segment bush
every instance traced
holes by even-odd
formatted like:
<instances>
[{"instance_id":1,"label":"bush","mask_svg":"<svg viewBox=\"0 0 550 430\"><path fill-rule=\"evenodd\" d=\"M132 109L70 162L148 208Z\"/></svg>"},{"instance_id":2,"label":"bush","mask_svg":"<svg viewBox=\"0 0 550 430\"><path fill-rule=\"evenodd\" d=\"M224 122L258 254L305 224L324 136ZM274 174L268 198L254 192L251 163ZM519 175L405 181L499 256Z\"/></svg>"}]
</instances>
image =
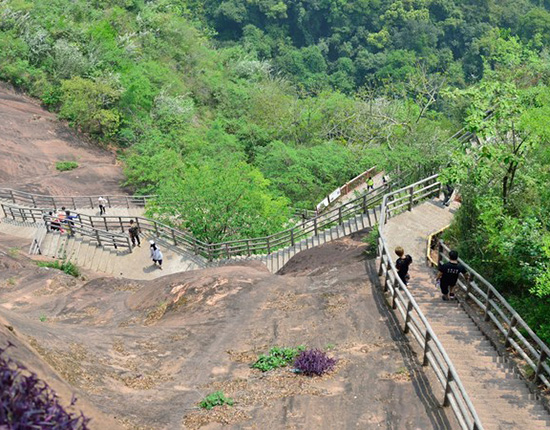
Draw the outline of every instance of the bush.
<instances>
[{"instance_id":1,"label":"bush","mask_svg":"<svg viewBox=\"0 0 550 430\"><path fill-rule=\"evenodd\" d=\"M305 350L305 346L299 346L296 348L285 348L273 347L270 351L268 355L261 354L258 359L252 366L264 372L289 365L301 352Z\"/></svg>"},{"instance_id":2,"label":"bush","mask_svg":"<svg viewBox=\"0 0 550 430\"><path fill-rule=\"evenodd\" d=\"M376 257L378 252L378 241L380 236L377 223L375 224L367 236L362 239L362 240L367 246L365 250L365 254L369 257Z\"/></svg>"},{"instance_id":3,"label":"bush","mask_svg":"<svg viewBox=\"0 0 550 430\"><path fill-rule=\"evenodd\" d=\"M75 169L79 166L77 162L71 161L59 161L61 162L56 162L56 169L59 171L67 171Z\"/></svg>"},{"instance_id":4,"label":"bush","mask_svg":"<svg viewBox=\"0 0 550 430\"><path fill-rule=\"evenodd\" d=\"M294 363L294 367L307 376L321 375L332 370L338 360L328 357L327 354L322 351L315 349L305 350L299 354Z\"/></svg>"},{"instance_id":5,"label":"bush","mask_svg":"<svg viewBox=\"0 0 550 430\"><path fill-rule=\"evenodd\" d=\"M60 430L87 430L89 419L82 414L78 415L68 412L59 404L57 395L46 383L38 379L37 375L28 371L23 367L4 355L6 349L13 345L9 344L6 348L0 349L0 379L1 383L0 398L0 429L15 429L48 428ZM71 407L76 403L76 397L71 400Z\"/></svg>"},{"instance_id":6,"label":"bush","mask_svg":"<svg viewBox=\"0 0 550 430\"><path fill-rule=\"evenodd\" d=\"M57 269L62 271L65 273L74 277L80 277L80 272L77 266L72 263L73 262L67 261L62 262L58 261L54 261L52 262L37 262L38 267L45 267Z\"/></svg>"},{"instance_id":7,"label":"bush","mask_svg":"<svg viewBox=\"0 0 550 430\"><path fill-rule=\"evenodd\" d=\"M199 406L208 410L210 410L216 406L221 406L225 404L232 406L234 402L232 399L225 397L222 391L217 391L206 396L204 400L200 402Z\"/></svg>"}]
</instances>

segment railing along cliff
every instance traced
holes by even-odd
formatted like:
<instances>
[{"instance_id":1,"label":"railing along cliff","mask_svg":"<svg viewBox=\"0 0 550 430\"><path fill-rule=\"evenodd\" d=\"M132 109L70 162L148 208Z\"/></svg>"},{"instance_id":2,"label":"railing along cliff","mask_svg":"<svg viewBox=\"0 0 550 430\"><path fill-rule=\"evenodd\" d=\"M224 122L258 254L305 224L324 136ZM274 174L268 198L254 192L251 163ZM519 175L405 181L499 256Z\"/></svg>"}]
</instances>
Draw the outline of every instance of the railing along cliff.
<instances>
[{"instance_id":1,"label":"railing along cliff","mask_svg":"<svg viewBox=\"0 0 550 430\"><path fill-rule=\"evenodd\" d=\"M502 340L505 347L510 348L525 361L533 373L532 377L535 385L543 385L545 389L550 389L550 349L533 331L515 310L488 280L484 278L460 258L459 263L464 265L470 275L469 281L461 276L456 284L465 294L467 298L472 300L482 310L485 321L491 321L502 335ZM449 261L448 255L450 248L439 240L438 253L438 260Z\"/></svg>"},{"instance_id":2,"label":"railing along cliff","mask_svg":"<svg viewBox=\"0 0 550 430\"><path fill-rule=\"evenodd\" d=\"M451 407L462 429L467 430L482 430L483 426L467 393L449 357L411 293L399 277L384 235L384 226L389 218L403 211L412 210L414 206L427 199L438 196L441 191L441 184L437 181L438 175L434 175L421 181L387 194L383 197L380 216L378 252L380 259L379 276L385 275L384 289L391 295L392 307L403 318L403 332L411 334L423 350L422 365L430 365L443 389L444 394L443 405Z\"/></svg>"}]
</instances>

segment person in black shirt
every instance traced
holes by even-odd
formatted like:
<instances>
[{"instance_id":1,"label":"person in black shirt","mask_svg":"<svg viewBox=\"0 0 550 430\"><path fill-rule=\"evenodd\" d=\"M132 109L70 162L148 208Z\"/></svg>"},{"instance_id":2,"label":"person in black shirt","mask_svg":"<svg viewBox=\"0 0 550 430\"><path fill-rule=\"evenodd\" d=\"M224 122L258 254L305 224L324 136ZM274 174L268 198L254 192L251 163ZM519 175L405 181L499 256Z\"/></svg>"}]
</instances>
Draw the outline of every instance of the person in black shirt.
<instances>
[{"instance_id":1,"label":"person in black shirt","mask_svg":"<svg viewBox=\"0 0 550 430\"><path fill-rule=\"evenodd\" d=\"M412 256L404 254L404 249L399 246L395 248L395 253L397 254L398 258L395 263L397 271L398 271L398 275L403 282L404 282L406 286L411 276L408 273L409 267L412 262Z\"/></svg>"},{"instance_id":2,"label":"person in black shirt","mask_svg":"<svg viewBox=\"0 0 550 430\"><path fill-rule=\"evenodd\" d=\"M440 286L443 296L443 300L449 300L450 298L454 298L454 290L460 273L468 276L465 268L462 264L458 263L458 252L453 250L449 254L450 261L444 264L440 264L438 269L439 271L437 277L440 281Z\"/></svg>"}]
</instances>

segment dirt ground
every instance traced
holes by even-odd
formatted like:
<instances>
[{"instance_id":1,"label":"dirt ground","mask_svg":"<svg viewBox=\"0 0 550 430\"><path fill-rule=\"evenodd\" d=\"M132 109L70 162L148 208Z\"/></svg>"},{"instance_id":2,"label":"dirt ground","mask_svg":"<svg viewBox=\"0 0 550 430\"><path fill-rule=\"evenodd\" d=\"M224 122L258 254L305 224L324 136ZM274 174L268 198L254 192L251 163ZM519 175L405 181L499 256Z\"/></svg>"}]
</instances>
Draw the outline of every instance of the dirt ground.
<instances>
[{"instance_id":1,"label":"dirt ground","mask_svg":"<svg viewBox=\"0 0 550 430\"><path fill-rule=\"evenodd\" d=\"M106 194L119 194L123 193L119 185L123 179L122 169L117 163L114 153L99 148L58 120L55 115L41 108L37 102L14 91L0 83L0 186L34 193L58 195L95 195L99 192ZM76 161L80 166L72 171L60 172L55 169L56 161Z\"/></svg>"},{"instance_id":2,"label":"dirt ground","mask_svg":"<svg viewBox=\"0 0 550 430\"><path fill-rule=\"evenodd\" d=\"M38 268L23 256L5 248L0 255L0 316L4 321L0 335L0 345L13 338L20 340L20 358L41 368L41 374L47 381L59 379L64 391L75 389L86 413L94 418L96 428L104 428L105 420L114 420L121 428L134 429L266 429L351 429L448 429L453 428L426 388L423 374L414 364L406 340L396 328L378 289L370 280L376 278L373 262L364 259L363 243L353 238L345 239L297 254L280 275L272 275L260 265L230 266L171 275L151 282L101 278L89 281L77 280L53 269ZM267 353L272 346L299 346L323 349L338 360L337 370L323 377L311 378L296 374L287 369L264 373L250 367L260 353ZM219 389L236 402L234 406L205 411L196 406L206 395Z\"/></svg>"}]
</instances>

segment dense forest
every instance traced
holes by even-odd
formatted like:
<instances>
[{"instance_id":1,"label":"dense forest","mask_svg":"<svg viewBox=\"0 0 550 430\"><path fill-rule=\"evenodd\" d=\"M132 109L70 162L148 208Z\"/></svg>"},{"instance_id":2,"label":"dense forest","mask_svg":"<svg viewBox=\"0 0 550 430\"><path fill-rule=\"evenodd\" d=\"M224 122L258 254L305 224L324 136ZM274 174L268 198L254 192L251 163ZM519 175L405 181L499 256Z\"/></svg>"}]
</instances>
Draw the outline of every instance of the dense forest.
<instances>
[{"instance_id":1,"label":"dense forest","mask_svg":"<svg viewBox=\"0 0 550 430\"><path fill-rule=\"evenodd\" d=\"M40 99L44 105L102 144L116 146L125 165L127 184L137 192L161 195L158 206L150 209L209 242L275 233L287 224L291 207L312 208L325 194L370 166L410 172L418 178L440 170L445 181L459 187L464 202L447 237L480 272L485 274L510 298L543 339L550 343L550 223L545 215L550 208L550 87L550 1L442 0L283 0L158 0L73 0L0 0L0 78ZM447 139L463 126L475 133L477 138L463 144Z\"/></svg>"}]
</instances>

